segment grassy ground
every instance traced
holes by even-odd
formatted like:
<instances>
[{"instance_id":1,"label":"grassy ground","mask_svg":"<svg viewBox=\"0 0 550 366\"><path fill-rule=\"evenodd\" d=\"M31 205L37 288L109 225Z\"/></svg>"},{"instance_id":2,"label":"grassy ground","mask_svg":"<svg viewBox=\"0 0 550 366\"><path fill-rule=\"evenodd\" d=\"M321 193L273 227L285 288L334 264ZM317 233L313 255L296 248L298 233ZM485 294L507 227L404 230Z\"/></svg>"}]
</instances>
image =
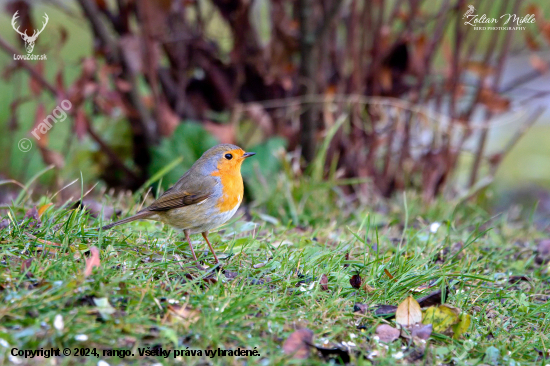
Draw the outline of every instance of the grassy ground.
<instances>
[{"instance_id":1,"label":"grassy ground","mask_svg":"<svg viewBox=\"0 0 550 366\"><path fill-rule=\"evenodd\" d=\"M99 221L83 211L49 207L38 217L22 218L31 203L10 209L8 226L1 230L0 259L0 362L26 364L133 364L246 365L326 364L325 358L313 348L306 360L293 360L283 352L283 343L298 328L308 328L314 333L313 344L324 348L340 347L340 357L350 356L352 364L465 364L544 365L549 363L549 266L535 263L537 240L549 234L537 231L527 222L514 222L505 214L492 217L473 205L453 209L449 202L441 202L425 207L410 195L386 205L355 209L341 220L336 212L313 226L297 227L286 225L253 209L211 236L224 267L218 270L199 235L194 239L198 256L210 270L202 271L194 267L188 247L173 230L153 222L136 222L105 233L98 232ZM378 324L395 325L395 319L377 316L375 305L399 305L407 296L420 297L441 289L443 301L470 315L473 322L467 332L455 340L448 334L432 333L426 344L403 337L386 345L375 333ZM51 348L71 349L72 357L26 359L9 356L13 349L34 350ZM185 351L212 350L256 349L260 356L238 357L186 356ZM100 264L85 278L85 269L92 245L100 249ZM138 356L141 348L171 350L170 358ZM104 354L104 350L126 350L133 355L125 358ZM361 275L363 283L358 290L350 285L351 276ZM134 210L139 203L128 200L113 205ZM90 349L88 356L74 357L75 349ZM324 274L328 279L328 291L318 283ZM44 209L47 201L44 197L37 207ZM174 350L183 352L174 360ZM318 204L330 205L330 199ZM365 283L374 289L365 290Z\"/></svg>"}]
</instances>

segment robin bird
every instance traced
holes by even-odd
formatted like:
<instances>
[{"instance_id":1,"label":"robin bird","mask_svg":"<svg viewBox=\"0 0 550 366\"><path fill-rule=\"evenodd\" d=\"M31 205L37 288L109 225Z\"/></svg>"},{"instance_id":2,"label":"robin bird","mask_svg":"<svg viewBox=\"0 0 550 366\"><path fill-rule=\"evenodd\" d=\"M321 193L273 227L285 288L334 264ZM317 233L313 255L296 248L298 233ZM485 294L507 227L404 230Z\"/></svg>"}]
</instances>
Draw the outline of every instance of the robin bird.
<instances>
[{"instance_id":1,"label":"robin bird","mask_svg":"<svg viewBox=\"0 0 550 366\"><path fill-rule=\"evenodd\" d=\"M241 165L246 158L256 154L252 152L246 152L238 146L230 144L220 144L206 151L178 181L160 197L149 206L141 210L135 215L102 227L103 231L119 225L141 219L160 221L171 226L184 233L194 259L198 262L197 258L190 240L190 234L201 233L209 247L217 263L220 263L208 238L209 231L220 226L226 222L235 214L243 199L243 182L241 174Z\"/></svg>"}]
</instances>

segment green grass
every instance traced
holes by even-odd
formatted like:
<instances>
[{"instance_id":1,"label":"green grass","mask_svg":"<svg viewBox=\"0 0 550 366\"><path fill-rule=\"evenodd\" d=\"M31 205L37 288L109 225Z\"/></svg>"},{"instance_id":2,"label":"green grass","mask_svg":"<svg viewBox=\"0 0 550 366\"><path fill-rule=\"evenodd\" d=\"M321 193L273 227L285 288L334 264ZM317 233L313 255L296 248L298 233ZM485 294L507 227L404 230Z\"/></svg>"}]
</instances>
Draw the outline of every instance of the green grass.
<instances>
[{"instance_id":1,"label":"green grass","mask_svg":"<svg viewBox=\"0 0 550 366\"><path fill-rule=\"evenodd\" d=\"M200 236L194 237L197 254L211 270L201 271L195 267L187 244L171 229L152 222L135 222L108 232L98 232L100 222L83 211L50 207L41 216L41 228L29 228L23 217L31 202L10 208L10 227L1 231L0 282L0 363L15 362L8 357L12 348L35 350L42 348L96 348L99 357L59 357L56 364L97 364L101 360L111 364L190 364L249 365L326 364L325 360L314 351L307 360L292 360L282 352L282 343L296 329L306 327L314 332L314 343L319 346L331 344L349 348L352 365L371 365L368 355L379 354L374 359L376 365L409 364L417 347L405 338L388 345L378 342L374 334L377 325L387 322L395 327L394 320L385 320L369 312L362 314L353 311L355 303L398 305L410 294L417 298L437 289L444 289L445 302L461 309L472 316L472 325L464 336L457 340L433 332L418 364L545 364L537 350L549 357L549 266L535 264L536 240L545 236L525 222L511 222L504 213L494 217L474 206L452 207L451 203L442 201L426 207L412 195L389 203L357 208L346 218L330 214L310 228L278 224L259 210L252 209L249 222L242 217L210 236L223 263L223 272L213 268L213 260ZM138 348L161 347L166 350L256 349L261 357L182 357L178 358L138 357ZM85 259L92 245L101 249L101 264L88 278L84 278ZM370 293L351 287L349 280L355 273L376 290ZM125 358L103 356L103 350L127 349L136 356ZM180 306L187 306L191 313L182 319L170 312ZM114 206L135 212L139 201L124 204L117 200ZM323 291L317 283L324 273L329 278L329 291ZM24 364L51 364L49 359L19 359ZM528 276L530 280L511 284L510 276ZM51 246L32 238L29 234L62 245ZM442 224L437 233L431 233L429 227L434 221ZM63 328L57 330L54 324L57 315L62 316ZM426 284L433 286L421 292L410 292ZM30 259L30 264L25 270L21 265ZM332 205L328 199L318 204Z\"/></svg>"}]
</instances>

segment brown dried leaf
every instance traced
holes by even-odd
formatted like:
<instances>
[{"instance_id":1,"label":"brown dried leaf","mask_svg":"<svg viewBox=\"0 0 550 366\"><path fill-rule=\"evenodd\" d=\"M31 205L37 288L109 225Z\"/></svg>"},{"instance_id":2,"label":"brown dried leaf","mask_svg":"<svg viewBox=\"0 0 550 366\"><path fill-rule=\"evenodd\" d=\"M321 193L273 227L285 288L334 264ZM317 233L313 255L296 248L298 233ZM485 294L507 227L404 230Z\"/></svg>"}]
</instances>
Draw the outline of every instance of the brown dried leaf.
<instances>
[{"instance_id":1,"label":"brown dried leaf","mask_svg":"<svg viewBox=\"0 0 550 366\"><path fill-rule=\"evenodd\" d=\"M322 274L320 281L320 286L323 291L328 291L328 276L327 278L326 274Z\"/></svg>"},{"instance_id":2,"label":"brown dried leaf","mask_svg":"<svg viewBox=\"0 0 550 366\"><path fill-rule=\"evenodd\" d=\"M397 329L386 324L382 324L377 327L376 332L376 333L380 340L381 341L385 343L390 343L398 339L400 335L400 330Z\"/></svg>"},{"instance_id":3,"label":"brown dried leaf","mask_svg":"<svg viewBox=\"0 0 550 366\"><path fill-rule=\"evenodd\" d=\"M294 332L287 338L283 344L283 352L293 358L298 359L307 359L310 354L310 344L312 344L313 336L314 335L312 331L306 328L298 330Z\"/></svg>"},{"instance_id":4,"label":"brown dried leaf","mask_svg":"<svg viewBox=\"0 0 550 366\"><path fill-rule=\"evenodd\" d=\"M361 287L362 281L361 276L357 274L356 274L351 277L349 282L352 287L358 289Z\"/></svg>"},{"instance_id":5,"label":"brown dried leaf","mask_svg":"<svg viewBox=\"0 0 550 366\"><path fill-rule=\"evenodd\" d=\"M100 265L100 255L99 250L97 247L93 246L90 249L90 255L86 260L86 264L84 274L85 277L89 277L92 273L92 271L94 267L99 267Z\"/></svg>"},{"instance_id":6,"label":"brown dried leaf","mask_svg":"<svg viewBox=\"0 0 550 366\"><path fill-rule=\"evenodd\" d=\"M396 322L400 325L405 327L409 327L422 321L422 312L420 306L416 300L412 296L408 296L398 307L396 313Z\"/></svg>"},{"instance_id":7,"label":"brown dried leaf","mask_svg":"<svg viewBox=\"0 0 550 366\"><path fill-rule=\"evenodd\" d=\"M363 284L363 290L364 288L365 292L370 293L376 291L376 289L370 286L370 285L365 282L364 286Z\"/></svg>"},{"instance_id":8,"label":"brown dried leaf","mask_svg":"<svg viewBox=\"0 0 550 366\"><path fill-rule=\"evenodd\" d=\"M352 311L362 314L366 314L368 310L368 304L367 304L358 303L354 304L354 310Z\"/></svg>"},{"instance_id":9,"label":"brown dried leaf","mask_svg":"<svg viewBox=\"0 0 550 366\"><path fill-rule=\"evenodd\" d=\"M168 305L168 312L165 319L171 322L176 321L182 322L186 326L190 325L197 322L200 318L200 310L196 310L186 305L182 306L174 304L175 305Z\"/></svg>"},{"instance_id":10,"label":"brown dried leaf","mask_svg":"<svg viewBox=\"0 0 550 366\"><path fill-rule=\"evenodd\" d=\"M432 292L427 295L422 297L417 300L420 306L423 307L427 307L441 304L442 294L441 289Z\"/></svg>"}]
</instances>

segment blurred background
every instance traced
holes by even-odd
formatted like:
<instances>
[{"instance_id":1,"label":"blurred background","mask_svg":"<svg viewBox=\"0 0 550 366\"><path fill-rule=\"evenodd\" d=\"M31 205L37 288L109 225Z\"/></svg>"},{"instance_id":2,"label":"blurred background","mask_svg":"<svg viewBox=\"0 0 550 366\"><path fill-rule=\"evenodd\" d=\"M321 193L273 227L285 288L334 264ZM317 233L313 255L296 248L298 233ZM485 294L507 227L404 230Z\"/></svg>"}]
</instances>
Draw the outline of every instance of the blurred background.
<instances>
[{"instance_id":1,"label":"blurred background","mask_svg":"<svg viewBox=\"0 0 550 366\"><path fill-rule=\"evenodd\" d=\"M550 103L550 5L548 1L302 0L19 0L0 2L0 127L0 203L6 207L27 187L38 197L43 193L59 204L86 194L100 201L103 195L122 197L130 192L158 192L171 186L207 148L219 143L234 143L258 154L243 167L248 200L272 217L300 224L325 214L319 201L336 200L343 216L359 205L372 205L408 190L426 202L437 200L475 200L494 212L515 206L547 223L550 212L550 111L544 108ZM522 27L518 29L476 29L472 24L481 18L495 18L497 23L476 26ZM21 60L18 55L46 55L46 60ZM36 33L32 53L27 49ZM58 109L66 99L71 107Z\"/></svg>"}]
</instances>

